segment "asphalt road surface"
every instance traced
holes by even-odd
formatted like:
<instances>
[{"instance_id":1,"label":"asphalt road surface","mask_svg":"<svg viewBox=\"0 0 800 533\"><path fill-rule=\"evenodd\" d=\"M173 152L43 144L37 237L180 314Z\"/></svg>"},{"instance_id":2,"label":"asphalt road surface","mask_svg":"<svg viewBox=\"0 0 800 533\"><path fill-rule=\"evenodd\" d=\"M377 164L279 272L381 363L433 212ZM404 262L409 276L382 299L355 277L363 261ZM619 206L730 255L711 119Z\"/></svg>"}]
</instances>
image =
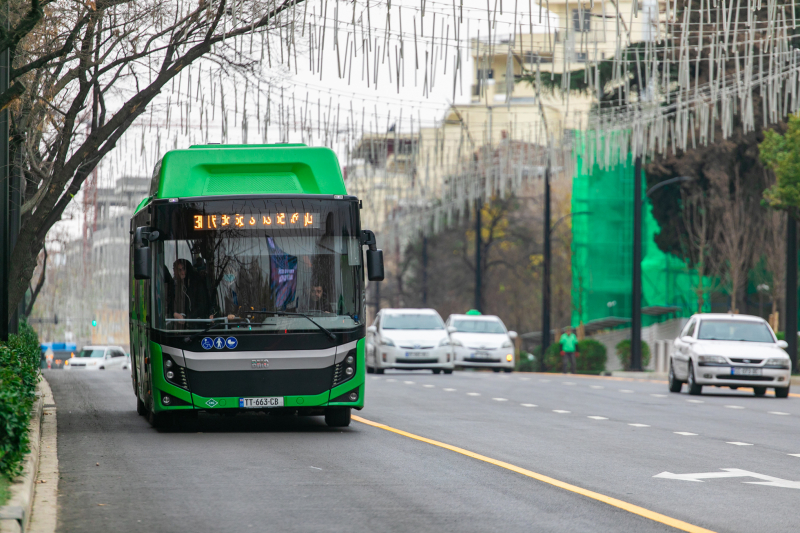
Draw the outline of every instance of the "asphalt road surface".
<instances>
[{"instance_id":1,"label":"asphalt road surface","mask_svg":"<svg viewBox=\"0 0 800 533\"><path fill-rule=\"evenodd\" d=\"M45 372L57 403L59 475L58 532L342 532L425 531L648 532L652 531L785 532L800 530L800 514L795 510L800 492L800 399L755 398L745 390L709 389L702 397L668 393L666 383L578 376L460 372L450 375L410 372L368 376L366 405L357 415L382 427L355 420L348 429L328 429L320 417L303 418L251 415L228 418L201 415L196 424L176 429L154 430L137 414L128 372ZM697 475L676 480L665 473Z\"/></svg>"}]
</instances>

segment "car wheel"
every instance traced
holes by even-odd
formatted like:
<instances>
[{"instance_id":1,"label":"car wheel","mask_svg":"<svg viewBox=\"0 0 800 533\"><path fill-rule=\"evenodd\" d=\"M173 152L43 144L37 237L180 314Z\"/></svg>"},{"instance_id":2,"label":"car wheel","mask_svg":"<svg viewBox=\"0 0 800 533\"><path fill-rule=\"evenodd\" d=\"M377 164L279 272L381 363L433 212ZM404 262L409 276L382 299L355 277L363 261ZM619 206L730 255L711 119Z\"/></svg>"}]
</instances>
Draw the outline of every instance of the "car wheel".
<instances>
[{"instance_id":1,"label":"car wheel","mask_svg":"<svg viewBox=\"0 0 800 533\"><path fill-rule=\"evenodd\" d=\"M702 391L702 385L697 384L695 381L694 368L690 359L689 363L688 374L688 380L687 382L689 390L689 395L701 395Z\"/></svg>"},{"instance_id":2,"label":"car wheel","mask_svg":"<svg viewBox=\"0 0 800 533\"><path fill-rule=\"evenodd\" d=\"M787 387L775 388L775 397L778 398L787 398L791 389L788 385Z\"/></svg>"},{"instance_id":3,"label":"car wheel","mask_svg":"<svg viewBox=\"0 0 800 533\"><path fill-rule=\"evenodd\" d=\"M346 427L350 425L351 419L351 407L338 407L336 408L329 408L325 410L325 422L330 427Z\"/></svg>"},{"instance_id":4,"label":"car wheel","mask_svg":"<svg viewBox=\"0 0 800 533\"><path fill-rule=\"evenodd\" d=\"M368 374L373 374L375 371L376 370L369 366L368 367L367 365L366 370Z\"/></svg>"},{"instance_id":5,"label":"car wheel","mask_svg":"<svg viewBox=\"0 0 800 533\"><path fill-rule=\"evenodd\" d=\"M509 368L504 368L506 369L503 369L505 373L509 373L513 372L513 369Z\"/></svg>"},{"instance_id":6,"label":"car wheel","mask_svg":"<svg viewBox=\"0 0 800 533\"><path fill-rule=\"evenodd\" d=\"M441 373L441 369L432 369L433 374L436 374L437 375Z\"/></svg>"},{"instance_id":7,"label":"car wheel","mask_svg":"<svg viewBox=\"0 0 800 533\"><path fill-rule=\"evenodd\" d=\"M148 412L144 403L141 399L137 397L136 409L138 414L138 415L143 416L147 415Z\"/></svg>"},{"instance_id":8,"label":"car wheel","mask_svg":"<svg viewBox=\"0 0 800 533\"><path fill-rule=\"evenodd\" d=\"M768 387L758 386L757 387L753 387L754 395L757 397L761 397L765 395L767 388Z\"/></svg>"},{"instance_id":9,"label":"car wheel","mask_svg":"<svg viewBox=\"0 0 800 533\"><path fill-rule=\"evenodd\" d=\"M492 372L499 373L501 369L499 368L493 368L492 370L494 371Z\"/></svg>"},{"instance_id":10,"label":"car wheel","mask_svg":"<svg viewBox=\"0 0 800 533\"><path fill-rule=\"evenodd\" d=\"M682 382L677 379L674 374L673 366L674 365L670 364L669 373L668 375L669 391L675 393L680 393L682 388Z\"/></svg>"},{"instance_id":11,"label":"car wheel","mask_svg":"<svg viewBox=\"0 0 800 533\"><path fill-rule=\"evenodd\" d=\"M448 375L453 373L453 370L451 369L445 369L443 372Z\"/></svg>"},{"instance_id":12,"label":"car wheel","mask_svg":"<svg viewBox=\"0 0 800 533\"><path fill-rule=\"evenodd\" d=\"M377 374L384 374L385 370L386 369L379 368L375 368L374 371Z\"/></svg>"}]
</instances>

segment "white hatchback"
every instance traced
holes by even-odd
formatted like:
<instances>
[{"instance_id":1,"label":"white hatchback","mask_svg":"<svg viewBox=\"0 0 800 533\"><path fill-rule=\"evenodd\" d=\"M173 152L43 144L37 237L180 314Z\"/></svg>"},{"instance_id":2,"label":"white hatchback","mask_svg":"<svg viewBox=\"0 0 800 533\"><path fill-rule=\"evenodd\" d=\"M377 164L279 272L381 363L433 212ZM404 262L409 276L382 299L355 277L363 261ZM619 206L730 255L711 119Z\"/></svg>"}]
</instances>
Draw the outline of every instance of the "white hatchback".
<instances>
[{"instance_id":1,"label":"white hatchback","mask_svg":"<svg viewBox=\"0 0 800 533\"><path fill-rule=\"evenodd\" d=\"M671 392L680 392L684 382L688 384L689 394L700 395L704 386L728 387L734 389L741 387L752 388L756 396L763 396L768 388L774 388L776 397L788 398L790 387L791 361L784 349L788 346L786 342L777 339L768 323L760 317L745 315L721 314L696 314L690 318L680 335L675 341L669 369L669 388Z\"/></svg>"},{"instance_id":2,"label":"white hatchback","mask_svg":"<svg viewBox=\"0 0 800 533\"><path fill-rule=\"evenodd\" d=\"M496 372L503 371L512 372L515 364L513 340L518 336L515 331L507 331L500 317L489 315L477 315L453 314L448 317L447 324L455 351L457 367L490 368Z\"/></svg>"},{"instance_id":3,"label":"white hatchback","mask_svg":"<svg viewBox=\"0 0 800 533\"><path fill-rule=\"evenodd\" d=\"M65 362L64 370L120 370L130 369L130 361L123 348L119 346L103 346L84 346L82 350Z\"/></svg>"},{"instance_id":4,"label":"white hatchback","mask_svg":"<svg viewBox=\"0 0 800 533\"><path fill-rule=\"evenodd\" d=\"M430 369L435 374L443 373L450 374L454 370L454 355L447 329L439 314L434 309L382 309L378 314L372 326L367 329L366 354L366 362L367 372L382 374L387 368L402 369Z\"/></svg>"}]
</instances>

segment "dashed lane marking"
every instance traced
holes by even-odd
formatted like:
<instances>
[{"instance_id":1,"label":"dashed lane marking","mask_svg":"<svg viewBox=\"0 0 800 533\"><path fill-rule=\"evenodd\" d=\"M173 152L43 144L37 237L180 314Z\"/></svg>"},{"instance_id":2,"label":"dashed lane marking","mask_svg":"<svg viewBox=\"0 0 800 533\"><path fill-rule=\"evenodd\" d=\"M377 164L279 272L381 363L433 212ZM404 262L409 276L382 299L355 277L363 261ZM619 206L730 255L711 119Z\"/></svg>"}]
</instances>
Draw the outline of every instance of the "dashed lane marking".
<instances>
[{"instance_id":1,"label":"dashed lane marking","mask_svg":"<svg viewBox=\"0 0 800 533\"><path fill-rule=\"evenodd\" d=\"M731 409L745 409L745 407L744 406L732 405L726 405L723 407Z\"/></svg>"},{"instance_id":2,"label":"dashed lane marking","mask_svg":"<svg viewBox=\"0 0 800 533\"><path fill-rule=\"evenodd\" d=\"M364 424L381 429L466 456L519 474L562 489L590 498L648 519L690 533L713 533L712 531L650 510L619 499L615 498L552 478L529 470L445 443L417 435L353 415L353 419Z\"/></svg>"},{"instance_id":3,"label":"dashed lane marking","mask_svg":"<svg viewBox=\"0 0 800 533\"><path fill-rule=\"evenodd\" d=\"M468 393L467 394L467 395L472 396L480 396L480 393L472 392Z\"/></svg>"},{"instance_id":4,"label":"dashed lane marking","mask_svg":"<svg viewBox=\"0 0 800 533\"><path fill-rule=\"evenodd\" d=\"M410 384L408 385L415 384L415 382L413 381L404 381L404 384Z\"/></svg>"},{"instance_id":5,"label":"dashed lane marking","mask_svg":"<svg viewBox=\"0 0 800 533\"><path fill-rule=\"evenodd\" d=\"M436 385L428 384L424 384L423 387L428 388L434 388L435 386Z\"/></svg>"},{"instance_id":6,"label":"dashed lane marking","mask_svg":"<svg viewBox=\"0 0 800 533\"><path fill-rule=\"evenodd\" d=\"M594 385L590 386L590 388L595 389L604 389L604 387L602 386L597 385Z\"/></svg>"},{"instance_id":7,"label":"dashed lane marking","mask_svg":"<svg viewBox=\"0 0 800 533\"><path fill-rule=\"evenodd\" d=\"M563 382L563 385L567 385L570 386L575 385L575 382Z\"/></svg>"},{"instance_id":8,"label":"dashed lane marking","mask_svg":"<svg viewBox=\"0 0 800 533\"><path fill-rule=\"evenodd\" d=\"M552 380L543 379L538 380L543 383L548 383Z\"/></svg>"},{"instance_id":9,"label":"dashed lane marking","mask_svg":"<svg viewBox=\"0 0 800 533\"><path fill-rule=\"evenodd\" d=\"M627 425L634 427L638 427L642 428L646 427L650 427L649 425L638 423L630 423Z\"/></svg>"},{"instance_id":10,"label":"dashed lane marking","mask_svg":"<svg viewBox=\"0 0 800 533\"><path fill-rule=\"evenodd\" d=\"M508 401L507 399L503 398L492 398L492 400L500 402L503 402Z\"/></svg>"},{"instance_id":11,"label":"dashed lane marking","mask_svg":"<svg viewBox=\"0 0 800 533\"><path fill-rule=\"evenodd\" d=\"M791 413L772 411L770 411L769 414L785 416L789 416L790 414Z\"/></svg>"},{"instance_id":12,"label":"dashed lane marking","mask_svg":"<svg viewBox=\"0 0 800 533\"><path fill-rule=\"evenodd\" d=\"M554 413L563 414L568 414L572 412L565 410L564 410L553 410Z\"/></svg>"},{"instance_id":13,"label":"dashed lane marking","mask_svg":"<svg viewBox=\"0 0 800 533\"><path fill-rule=\"evenodd\" d=\"M663 398L667 397L669 395L663 394L651 394L652 397Z\"/></svg>"},{"instance_id":14,"label":"dashed lane marking","mask_svg":"<svg viewBox=\"0 0 800 533\"><path fill-rule=\"evenodd\" d=\"M701 400L687 399L689 400L686 400L688 403L701 404L705 402Z\"/></svg>"},{"instance_id":15,"label":"dashed lane marking","mask_svg":"<svg viewBox=\"0 0 800 533\"><path fill-rule=\"evenodd\" d=\"M452 392L457 390L458 389L450 388L444 388L443 390L447 392Z\"/></svg>"},{"instance_id":16,"label":"dashed lane marking","mask_svg":"<svg viewBox=\"0 0 800 533\"><path fill-rule=\"evenodd\" d=\"M392 378L388 378L387 380L386 378L386 382L396 382L397 380Z\"/></svg>"},{"instance_id":17,"label":"dashed lane marking","mask_svg":"<svg viewBox=\"0 0 800 533\"><path fill-rule=\"evenodd\" d=\"M696 436L699 434L688 432L673 432L676 434L684 436Z\"/></svg>"},{"instance_id":18,"label":"dashed lane marking","mask_svg":"<svg viewBox=\"0 0 800 533\"><path fill-rule=\"evenodd\" d=\"M725 442L728 444L739 446L753 446L753 444L749 443L740 442L736 441L732 441L734 442Z\"/></svg>"},{"instance_id":19,"label":"dashed lane marking","mask_svg":"<svg viewBox=\"0 0 800 533\"><path fill-rule=\"evenodd\" d=\"M587 418L595 420L608 420L608 418L607 417L597 416L588 416Z\"/></svg>"},{"instance_id":20,"label":"dashed lane marking","mask_svg":"<svg viewBox=\"0 0 800 533\"><path fill-rule=\"evenodd\" d=\"M522 381L530 381L530 378L524 377L519 379Z\"/></svg>"},{"instance_id":21,"label":"dashed lane marking","mask_svg":"<svg viewBox=\"0 0 800 533\"><path fill-rule=\"evenodd\" d=\"M532 408L533 407L537 407L537 405L535 404L526 403L522 403L521 406L526 407Z\"/></svg>"},{"instance_id":22,"label":"dashed lane marking","mask_svg":"<svg viewBox=\"0 0 800 533\"><path fill-rule=\"evenodd\" d=\"M634 393L634 391L632 390L624 389L620 389L619 392L624 393Z\"/></svg>"}]
</instances>

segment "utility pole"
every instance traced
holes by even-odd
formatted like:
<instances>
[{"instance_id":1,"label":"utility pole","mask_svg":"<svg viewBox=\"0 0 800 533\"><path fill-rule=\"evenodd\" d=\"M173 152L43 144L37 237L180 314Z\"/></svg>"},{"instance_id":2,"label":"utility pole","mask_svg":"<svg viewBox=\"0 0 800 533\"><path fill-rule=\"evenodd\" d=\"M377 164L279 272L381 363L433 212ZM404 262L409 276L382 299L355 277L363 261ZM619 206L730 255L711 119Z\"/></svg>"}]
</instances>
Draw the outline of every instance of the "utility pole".
<instances>
[{"instance_id":1,"label":"utility pole","mask_svg":"<svg viewBox=\"0 0 800 533\"><path fill-rule=\"evenodd\" d=\"M428 265L428 241L427 236L423 236L422 243L422 302L423 306L427 307L428 285L428 273L427 269Z\"/></svg>"},{"instance_id":2,"label":"utility pole","mask_svg":"<svg viewBox=\"0 0 800 533\"><path fill-rule=\"evenodd\" d=\"M798 288L798 263L797 240L797 224L794 209L787 214L786 271L785 320L784 335L788 344L787 351L791 360L792 372L797 372L798 338L797 334L798 308L797 292Z\"/></svg>"},{"instance_id":3,"label":"utility pole","mask_svg":"<svg viewBox=\"0 0 800 533\"><path fill-rule=\"evenodd\" d=\"M10 194L9 185L9 112L7 108L0 112L0 341L7 341L9 333L9 258L10 254L9 209ZM6 49L0 53L0 94L4 93L9 86L10 51ZM7 27L7 6L0 15L3 19L0 23Z\"/></svg>"},{"instance_id":4,"label":"utility pole","mask_svg":"<svg viewBox=\"0 0 800 533\"><path fill-rule=\"evenodd\" d=\"M477 199L475 209L476 209L475 226L476 237L475 256L475 302L474 307L478 312L483 312L482 305L482 290L481 267L482 230L481 213L482 207L482 203L480 199Z\"/></svg>"},{"instance_id":5,"label":"utility pole","mask_svg":"<svg viewBox=\"0 0 800 533\"><path fill-rule=\"evenodd\" d=\"M546 371L545 358L545 352L550 343L550 333L551 329L550 320L551 311L550 292L551 248L551 237L550 180L551 167L550 158L550 154L548 153L544 179L544 211L543 234L543 275L542 298L542 318L541 349L539 369L542 372Z\"/></svg>"},{"instance_id":6,"label":"utility pole","mask_svg":"<svg viewBox=\"0 0 800 533\"><path fill-rule=\"evenodd\" d=\"M641 279L642 237L641 227L642 223L642 158L640 154L635 158L634 181L633 251L631 310L631 351L630 370L637 371L642 371L641 360Z\"/></svg>"}]
</instances>

